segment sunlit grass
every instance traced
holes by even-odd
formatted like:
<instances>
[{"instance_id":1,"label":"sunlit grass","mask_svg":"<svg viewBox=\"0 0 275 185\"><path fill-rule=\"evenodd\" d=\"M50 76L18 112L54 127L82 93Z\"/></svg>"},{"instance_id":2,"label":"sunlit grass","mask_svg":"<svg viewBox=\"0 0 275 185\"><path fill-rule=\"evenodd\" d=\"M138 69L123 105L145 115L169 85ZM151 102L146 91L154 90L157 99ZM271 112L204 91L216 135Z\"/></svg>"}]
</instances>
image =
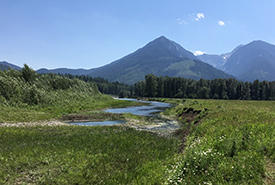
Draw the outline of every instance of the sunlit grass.
<instances>
[{"instance_id":1,"label":"sunlit grass","mask_svg":"<svg viewBox=\"0 0 275 185\"><path fill-rule=\"evenodd\" d=\"M185 148L183 153L173 167L169 169L171 174L169 182L174 183L190 184L190 182L197 184L262 184L266 176L266 172L275 170L266 167L266 161L275 162L275 103L271 101L256 101L200 100L188 100L184 102L177 100L168 100L166 101L181 103L174 108L165 112L169 115L176 115L186 107L191 107L198 110L207 109L207 115L202 119L198 125L191 126L190 131L185 144Z\"/></svg>"},{"instance_id":2,"label":"sunlit grass","mask_svg":"<svg viewBox=\"0 0 275 185\"><path fill-rule=\"evenodd\" d=\"M32 183L37 184L115 184L140 184L161 183L165 177L165 167L167 164L167 160L172 159L178 148L178 140L171 138L162 138L154 134L143 131L138 131L124 127L86 127L76 126L66 127L24 127L18 128L12 127L6 128L0 127L0 184Z\"/></svg>"},{"instance_id":3,"label":"sunlit grass","mask_svg":"<svg viewBox=\"0 0 275 185\"><path fill-rule=\"evenodd\" d=\"M63 126L57 127L30 127L12 128L0 127L0 184L18 184L22 183L49 184L160 184L173 184L274 184L275 144L275 103L271 101L208 100L207 100L160 99L175 104L175 106L165 111L163 115L177 119L180 114L187 108L192 108L196 110L203 110L204 116L198 123L194 122L187 126L183 119L178 119L182 124L182 129L189 129L189 134L185 140L175 137L159 137L159 135L143 131L139 131L120 126L102 127L79 127L73 126L67 127ZM98 97L98 102L93 99L84 103L75 102L69 106L64 105L55 107L16 107L5 115L11 115L9 119L12 120L13 115L20 117L19 115L29 114L28 120L34 119L32 113L42 112L46 114L36 114L39 120L45 115L45 119L54 117L59 118L65 114L87 114L96 119L102 119L101 108L133 105L126 102L115 100L108 97ZM149 118L126 114L120 116L138 121L139 123L150 124ZM185 141L183 150L179 154L181 141ZM0 113L4 117L5 113Z\"/></svg>"},{"instance_id":4,"label":"sunlit grass","mask_svg":"<svg viewBox=\"0 0 275 185\"><path fill-rule=\"evenodd\" d=\"M141 105L140 102L118 100L114 99L109 96L105 95L97 95L89 97L90 96L79 96L75 94L76 97L67 97L71 95L66 94L62 94L56 101L50 104L37 105L31 106L26 105L10 106L0 106L0 122L23 122L38 121L54 119L62 119L63 115L80 113L81 114L94 114L92 113L99 114L92 111L103 111L104 109L111 108L125 107L130 106Z\"/></svg>"}]
</instances>

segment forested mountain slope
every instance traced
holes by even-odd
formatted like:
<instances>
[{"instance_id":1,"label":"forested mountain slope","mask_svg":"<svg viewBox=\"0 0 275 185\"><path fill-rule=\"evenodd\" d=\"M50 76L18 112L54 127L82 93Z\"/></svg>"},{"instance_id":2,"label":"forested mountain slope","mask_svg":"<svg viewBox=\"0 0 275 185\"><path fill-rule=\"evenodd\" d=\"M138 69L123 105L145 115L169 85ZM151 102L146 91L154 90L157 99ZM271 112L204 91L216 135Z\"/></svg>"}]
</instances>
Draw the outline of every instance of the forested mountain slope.
<instances>
[{"instance_id":1,"label":"forested mountain slope","mask_svg":"<svg viewBox=\"0 0 275 185\"><path fill-rule=\"evenodd\" d=\"M111 81L116 81L128 84L132 84L136 82L144 79L145 75L149 74L153 74L157 76L182 77L195 79L197 80L201 78L207 79L222 78L226 78L233 77L221 71L216 69L208 64L200 61L190 52L186 50L178 44L168 39L163 36L161 36L135 52L109 64L102 67L96 69L92 72L87 75L94 77L102 77L107 79Z\"/></svg>"},{"instance_id":2,"label":"forested mountain slope","mask_svg":"<svg viewBox=\"0 0 275 185\"><path fill-rule=\"evenodd\" d=\"M237 77L239 79L245 81L253 81L257 79L261 81L264 80L275 81L275 46L265 42L261 41L254 41L237 49L230 57L224 66L225 72Z\"/></svg>"}]
</instances>

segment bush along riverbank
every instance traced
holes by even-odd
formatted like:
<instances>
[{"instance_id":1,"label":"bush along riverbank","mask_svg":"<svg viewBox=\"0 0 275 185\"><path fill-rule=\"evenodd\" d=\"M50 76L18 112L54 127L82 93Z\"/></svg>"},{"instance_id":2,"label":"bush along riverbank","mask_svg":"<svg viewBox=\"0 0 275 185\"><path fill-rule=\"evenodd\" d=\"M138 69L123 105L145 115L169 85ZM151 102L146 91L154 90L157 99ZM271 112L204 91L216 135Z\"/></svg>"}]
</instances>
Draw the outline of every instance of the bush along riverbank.
<instances>
[{"instance_id":1,"label":"bush along riverbank","mask_svg":"<svg viewBox=\"0 0 275 185\"><path fill-rule=\"evenodd\" d=\"M177 103L176 107L165 112L166 115L178 115L179 120L183 120L182 125L182 130L178 132L182 137L182 145L184 147L181 154L177 156L176 162L166 170L170 175L168 182L172 184L268 184L274 184L275 180L275 105L273 102L261 101L203 100L188 100L184 102L174 99L165 101ZM194 113L203 117L200 121L190 119ZM190 111L190 109L195 110L199 112Z\"/></svg>"},{"instance_id":2,"label":"bush along riverbank","mask_svg":"<svg viewBox=\"0 0 275 185\"><path fill-rule=\"evenodd\" d=\"M69 114L85 114L83 115L92 114L96 114L101 110L108 108L123 107L136 105L140 104L137 102L123 101L115 100L109 96L101 94L94 83L90 82L85 82L75 78L69 78L65 76L61 76L56 74L38 74L29 67L26 64L21 71L12 70L0 71L0 122L32 122L44 120L57 119L63 120L61 118Z\"/></svg>"}]
</instances>

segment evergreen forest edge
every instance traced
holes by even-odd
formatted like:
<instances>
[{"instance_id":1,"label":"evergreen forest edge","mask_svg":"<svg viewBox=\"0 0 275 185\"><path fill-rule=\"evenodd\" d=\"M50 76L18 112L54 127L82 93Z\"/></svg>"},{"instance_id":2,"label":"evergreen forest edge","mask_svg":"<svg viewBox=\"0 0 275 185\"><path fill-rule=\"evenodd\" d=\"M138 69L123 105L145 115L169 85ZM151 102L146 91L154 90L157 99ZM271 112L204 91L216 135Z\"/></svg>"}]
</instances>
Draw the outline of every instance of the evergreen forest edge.
<instances>
[{"instance_id":1,"label":"evergreen forest edge","mask_svg":"<svg viewBox=\"0 0 275 185\"><path fill-rule=\"evenodd\" d=\"M176 98L207 99L220 99L243 100L275 100L275 81L262 81L256 80L253 82L245 82L237 80L233 78L225 79L215 79L211 80L203 79L198 80L188 79L181 77L162 77L164 76L159 77L152 74L145 75L145 81L140 81L132 85L128 85L117 82L111 82L105 79L99 77L95 78L83 75L78 75L74 76L69 74L64 75L73 78L77 78L88 82L90 81L96 83L99 91L104 94L110 94L118 96L122 98L125 97L131 97L135 98L139 97Z\"/></svg>"},{"instance_id":2,"label":"evergreen forest edge","mask_svg":"<svg viewBox=\"0 0 275 185\"><path fill-rule=\"evenodd\" d=\"M69 92L89 93L95 95L102 93L105 94L109 94L121 97L148 97L171 98L211 99L251 100L275 100L275 81L262 81L256 80L253 82L247 82L239 81L233 78L225 79L215 79L211 80L201 79L199 80L187 79L180 77L159 77L152 74L145 75L145 81L140 81L132 85L128 85L117 82L111 82L100 77L96 78L90 76L65 74L65 75L49 73L50 74L38 74L31 68L25 64L21 71L11 69L2 71L0 71L0 103L5 105L17 105L21 103L30 105L45 104L50 104L55 101L49 93L50 92L64 91Z\"/></svg>"}]
</instances>

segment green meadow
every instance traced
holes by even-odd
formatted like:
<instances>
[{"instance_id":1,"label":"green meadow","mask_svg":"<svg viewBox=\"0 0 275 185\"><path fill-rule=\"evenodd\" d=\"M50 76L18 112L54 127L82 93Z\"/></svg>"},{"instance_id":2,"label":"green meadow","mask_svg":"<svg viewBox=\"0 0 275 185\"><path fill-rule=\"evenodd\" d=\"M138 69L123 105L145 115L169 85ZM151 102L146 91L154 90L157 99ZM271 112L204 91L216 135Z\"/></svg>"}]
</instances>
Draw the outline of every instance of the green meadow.
<instances>
[{"instance_id":1,"label":"green meadow","mask_svg":"<svg viewBox=\"0 0 275 185\"><path fill-rule=\"evenodd\" d=\"M275 184L275 101L250 101L228 100L187 100L183 102L180 100L170 100L170 102L177 102L177 106L165 112L168 115L180 116L188 108L192 108L195 110L201 110L201 120L197 122L186 123L186 119L180 119L182 123L182 133L189 133L186 138L182 139L183 151L177 158L177 162L170 166L169 172L170 174L169 182L172 184Z\"/></svg>"},{"instance_id":2,"label":"green meadow","mask_svg":"<svg viewBox=\"0 0 275 185\"><path fill-rule=\"evenodd\" d=\"M54 101L50 104L41 104L31 106L26 104L22 104L17 106L13 106L5 105L0 107L0 122L26 122L43 121L53 119L63 120L71 117L72 114L80 118L84 116L85 117L90 120L94 120L117 119L113 118L115 115L104 114L103 111L108 108L117 108L122 107L142 105L142 104L138 102L128 101L124 101L116 100L109 96L100 94L92 95L87 94L83 94L76 92L71 92L61 91L59 94L55 92L50 92L51 96L56 96Z\"/></svg>"},{"instance_id":3,"label":"green meadow","mask_svg":"<svg viewBox=\"0 0 275 185\"><path fill-rule=\"evenodd\" d=\"M164 182L166 175L166 169L169 159L173 158L177 148L178 140L171 138L163 138L151 133L144 131L137 131L129 128L117 126L102 126L93 127L71 126L61 126L59 127L25 127L21 128L13 127L6 128L0 127L0 135L1 139L0 146L0 184L102 184L151 184Z\"/></svg>"},{"instance_id":4,"label":"green meadow","mask_svg":"<svg viewBox=\"0 0 275 185\"><path fill-rule=\"evenodd\" d=\"M274 184L275 176L275 103L271 101L206 100L158 99L175 104L161 115L179 120L181 128L169 137L146 131L140 131L124 126L99 126L93 127L71 126L64 126L0 127L0 184L7 184L144 184ZM197 115L187 114L187 109L195 111L201 110ZM134 116L130 119L142 119Z\"/></svg>"}]
</instances>

